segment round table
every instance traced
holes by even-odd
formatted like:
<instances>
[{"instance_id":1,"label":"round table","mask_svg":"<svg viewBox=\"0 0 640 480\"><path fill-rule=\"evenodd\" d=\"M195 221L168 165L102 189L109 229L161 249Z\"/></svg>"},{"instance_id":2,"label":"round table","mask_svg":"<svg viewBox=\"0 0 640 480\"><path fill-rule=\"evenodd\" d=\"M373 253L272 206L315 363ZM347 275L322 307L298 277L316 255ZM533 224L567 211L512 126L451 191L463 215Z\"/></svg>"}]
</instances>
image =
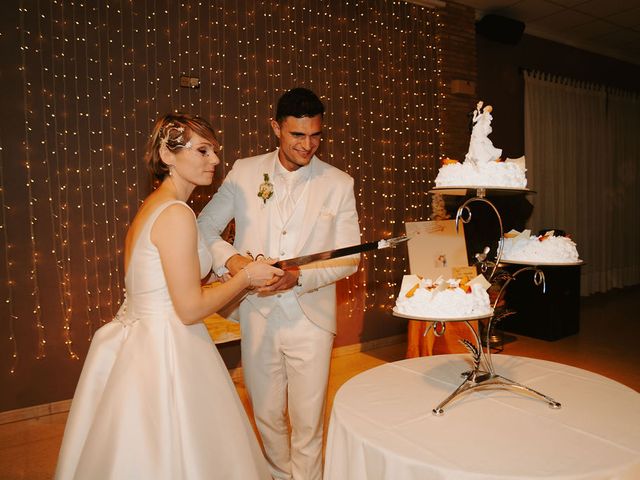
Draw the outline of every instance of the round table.
<instances>
[{"instance_id":1,"label":"round table","mask_svg":"<svg viewBox=\"0 0 640 480\"><path fill-rule=\"evenodd\" d=\"M430 410L460 382L460 373L471 366L469 355L441 355L410 359L383 365L357 375L345 383L336 394L331 415L326 452L325 480L519 479L640 479L640 394L617 382L585 370L557 363L515 356L495 355L493 361L497 371L508 377L548 393L562 403L562 409L553 409L540 399L507 390L477 391L469 392L452 403L444 416L434 416Z\"/></svg>"}]
</instances>

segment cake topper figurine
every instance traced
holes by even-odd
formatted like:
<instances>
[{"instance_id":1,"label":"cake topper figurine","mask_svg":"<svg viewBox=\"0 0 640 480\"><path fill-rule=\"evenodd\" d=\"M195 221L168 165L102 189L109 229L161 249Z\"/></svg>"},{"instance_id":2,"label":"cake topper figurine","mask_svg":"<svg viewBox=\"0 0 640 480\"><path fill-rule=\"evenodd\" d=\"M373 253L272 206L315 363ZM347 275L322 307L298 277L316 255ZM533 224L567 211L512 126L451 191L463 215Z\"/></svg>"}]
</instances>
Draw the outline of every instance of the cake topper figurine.
<instances>
[{"instance_id":1,"label":"cake topper figurine","mask_svg":"<svg viewBox=\"0 0 640 480\"><path fill-rule=\"evenodd\" d=\"M487 104L485 107L483 101L478 101L476 108L471 114L471 119L472 129L469 148L468 152L465 157L465 161L469 161L476 164L485 163L499 159L502 153L502 149L495 148L487 136L492 132L491 123L493 117L491 116L492 106Z\"/></svg>"}]
</instances>

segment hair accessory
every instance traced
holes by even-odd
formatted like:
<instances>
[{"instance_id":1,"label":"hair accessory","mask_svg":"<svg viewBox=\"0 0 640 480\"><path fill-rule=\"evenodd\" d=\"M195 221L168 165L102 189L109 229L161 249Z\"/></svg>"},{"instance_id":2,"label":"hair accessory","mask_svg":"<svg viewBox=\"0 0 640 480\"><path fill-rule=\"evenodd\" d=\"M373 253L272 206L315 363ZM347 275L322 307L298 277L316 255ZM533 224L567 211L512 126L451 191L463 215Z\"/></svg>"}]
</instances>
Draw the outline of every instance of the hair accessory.
<instances>
[{"instance_id":1,"label":"hair accessory","mask_svg":"<svg viewBox=\"0 0 640 480\"><path fill-rule=\"evenodd\" d=\"M160 146L166 146L171 149L178 148L190 148L192 145L190 140L183 144L183 134L185 129L184 126L177 126L172 121L165 126L164 130L164 134L160 140Z\"/></svg>"}]
</instances>

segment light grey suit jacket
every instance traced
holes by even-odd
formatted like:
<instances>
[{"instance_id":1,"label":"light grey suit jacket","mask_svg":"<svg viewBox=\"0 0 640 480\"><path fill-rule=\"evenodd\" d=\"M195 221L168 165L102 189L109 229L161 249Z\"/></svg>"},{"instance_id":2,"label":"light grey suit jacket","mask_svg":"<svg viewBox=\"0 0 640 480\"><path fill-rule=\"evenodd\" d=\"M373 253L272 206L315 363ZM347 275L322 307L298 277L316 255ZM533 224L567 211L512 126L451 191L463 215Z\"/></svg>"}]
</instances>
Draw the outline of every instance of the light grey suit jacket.
<instances>
[{"instance_id":1,"label":"light grey suit jacket","mask_svg":"<svg viewBox=\"0 0 640 480\"><path fill-rule=\"evenodd\" d=\"M250 252L255 255L272 251L273 227L270 221L277 207L275 196L265 201L257 195L266 172L272 180L278 156L278 150L266 154L237 160L218 191L199 215L198 222L201 232L212 252L214 269L222 267L233 254ZM353 189L354 181L348 174L320 160L314 156L309 164L310 174L303 221L296 225L287 225L287 235L296 235L295 248L288 257L294 257L354 245L360 243L360 233ZM301 285L293 289L301 309L310 320L322 328L335 333L336 329L336 303L335 282L355 272L359 262L359 255L317 262L301 267ZM243 302L250 302L254 308L268 312L276 299L272 296L248 295ZM230 221L235 218L235 237L233 247L219 237Z\"/></svg>"}]
</instances>

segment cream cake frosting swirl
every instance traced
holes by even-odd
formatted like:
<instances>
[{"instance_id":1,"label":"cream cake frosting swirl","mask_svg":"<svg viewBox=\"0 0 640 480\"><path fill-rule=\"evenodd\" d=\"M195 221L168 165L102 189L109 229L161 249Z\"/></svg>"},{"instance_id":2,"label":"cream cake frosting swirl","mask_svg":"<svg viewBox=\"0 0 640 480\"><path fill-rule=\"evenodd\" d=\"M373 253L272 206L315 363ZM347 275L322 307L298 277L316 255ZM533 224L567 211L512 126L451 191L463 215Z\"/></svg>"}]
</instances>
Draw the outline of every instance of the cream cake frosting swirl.
<instances>
[{"instance_id":1,"label":"cream cake frosting swirl","mask_svg":"<svg viewBox=\"0 0 640 480\"><path fill-rule=\"evenodd\" d=\"M580 261L576 243L566 236L555 236L553 230L547 232L543 235L531 235L530 229L520 232L513 230L506 234L501 241L503 245L502 259L506 261L514 261L550 263L576 263Z\"/></svg>"},{"instance_id":2,"label":"cream cake frosting swirl","mask_svg":"<svg viewBox=\"0 0 640 480\"><path fill-rule=\"evenodd\" d=\"M445 318L457 318L472 317L491 314L490 300L486 290L489 284L481 275L471 281L464 283L458 279L450 279L446 280L441 277L434 281L427 278L422 278L416 275L404 275L401 288L396 303L396 309L399 313L424 317Z\"/></svg>"}]
</instances>

